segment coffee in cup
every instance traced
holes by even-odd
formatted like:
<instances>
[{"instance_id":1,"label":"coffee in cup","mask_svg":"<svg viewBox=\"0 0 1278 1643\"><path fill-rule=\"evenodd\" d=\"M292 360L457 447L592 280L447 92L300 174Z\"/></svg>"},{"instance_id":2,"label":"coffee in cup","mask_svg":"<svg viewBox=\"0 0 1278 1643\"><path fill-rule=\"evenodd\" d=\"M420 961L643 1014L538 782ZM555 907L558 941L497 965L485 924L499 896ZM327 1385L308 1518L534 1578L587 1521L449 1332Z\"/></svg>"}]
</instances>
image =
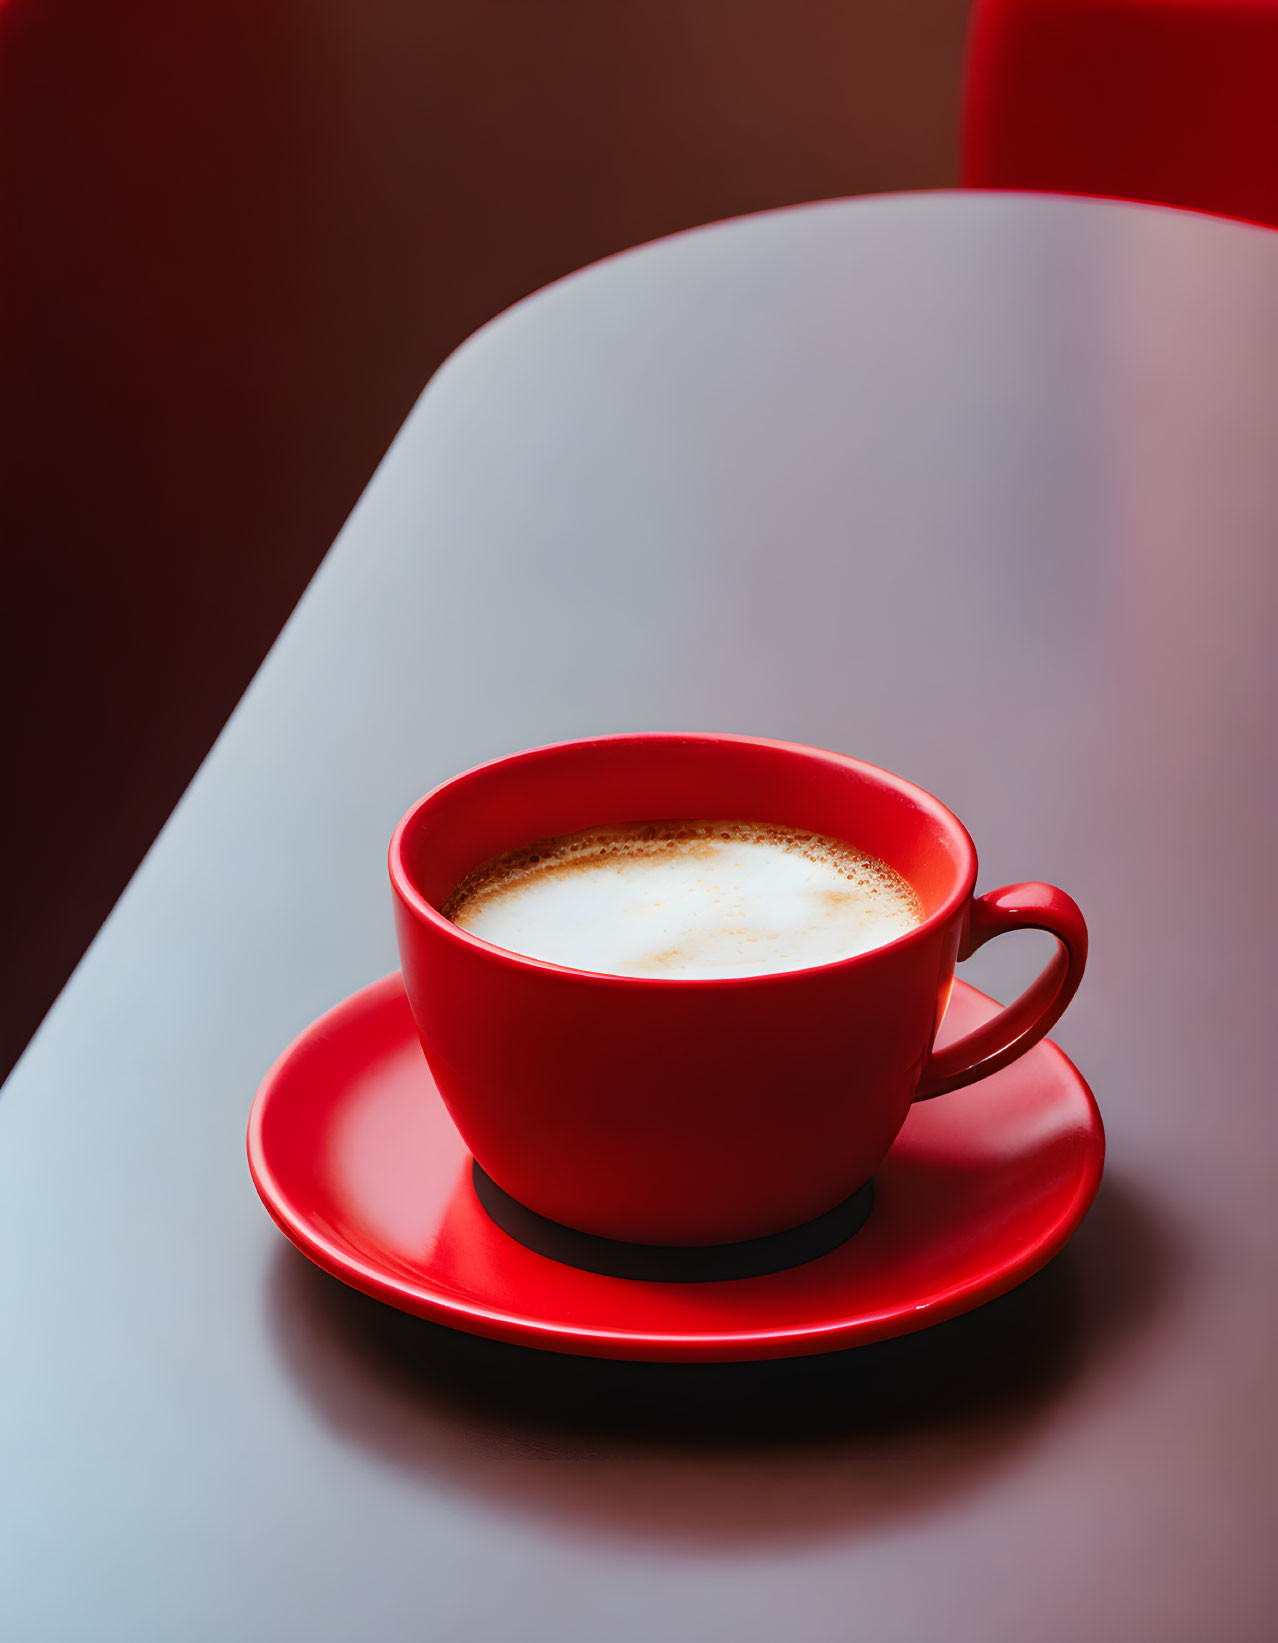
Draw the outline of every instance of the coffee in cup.
<instances>
[{"instance_id":1,"label":"coffee in cup","mask_svg":"<svg viewBox=\"0 0 1278 1643\"><path fill-rule=\"evenodd\" d=\"M1074 901L1049 883L1016 883L976 895L977 853L962 823L936 798L902 778L837 752L750 737L670 732L592 738L516 753L456 776L417 801L391 839L390 870L406 997L437 1088L483 1175L527 1212L597 1239L680 1247L742 1243L803 1227L854 1198L878 1168L916 1101L939 1096L994 1073L1033 1047L1063 1012L1083 975L1087 928ZM1039 927L1058 937L1059 949L1022 996L960 1038L936 1043L958 962L1002 931ZM868 911L853 938L870 944L837 958L811 936L822 894L851 887L862 908L892 906L894 923ZM646 863L668 845L682 910L639 940ZM767 886L796 880L816 893L806 913L772 924ZM757 926L754 957L727 936L733 894ZM696 894L697 875L726 873L735 860L734 890ZM566 914L590 901L612 914L573 930ZM532 951L554 933L555 959ZM703 820L635 825L644 816ZM659 970L617 972L657 957ZM669 899L648 879L649 903Z\"/></svg>"},{"instance_id":2,"label":"coffee in cup","mask_svg":"<svg viewBox=\"0 0 1278 1643\"><path fill-rule=\"evenodd\" d=\"M497 947L570 968L626 976L723 978L770 974L832 963L879 947L916 926L923 917L919 897L906 879L888 864L845 841L780 824L714 820L659 820L601 826L532 842L481 864L458 884L441 910L457 926Z\"/></svg>"}]
</instances>

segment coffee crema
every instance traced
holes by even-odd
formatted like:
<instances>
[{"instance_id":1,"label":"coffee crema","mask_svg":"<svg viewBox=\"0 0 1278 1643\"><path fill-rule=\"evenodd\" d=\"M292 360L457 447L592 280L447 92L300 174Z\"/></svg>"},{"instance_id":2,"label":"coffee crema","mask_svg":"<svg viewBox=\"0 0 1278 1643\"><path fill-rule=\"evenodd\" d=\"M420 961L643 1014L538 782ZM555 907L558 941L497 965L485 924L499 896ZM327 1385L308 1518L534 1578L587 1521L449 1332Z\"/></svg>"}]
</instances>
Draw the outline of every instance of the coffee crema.
<instances>
[{"instance_id":1,"label":"coffee crema","mask_svg":"<svg viewBox=\"0 0 1278 1643\"><path fill-rule=\"evenodd\" d=\"M617 975L695 979L760 975L824 965L884 945L920 923L923 911L912 885L889 865L844 841L780 825L701 820L608 825L534 842L484 863L459 882L442 908L444 915L472 935L519 954L581 970Z\"/></svg>"}]
</instances>

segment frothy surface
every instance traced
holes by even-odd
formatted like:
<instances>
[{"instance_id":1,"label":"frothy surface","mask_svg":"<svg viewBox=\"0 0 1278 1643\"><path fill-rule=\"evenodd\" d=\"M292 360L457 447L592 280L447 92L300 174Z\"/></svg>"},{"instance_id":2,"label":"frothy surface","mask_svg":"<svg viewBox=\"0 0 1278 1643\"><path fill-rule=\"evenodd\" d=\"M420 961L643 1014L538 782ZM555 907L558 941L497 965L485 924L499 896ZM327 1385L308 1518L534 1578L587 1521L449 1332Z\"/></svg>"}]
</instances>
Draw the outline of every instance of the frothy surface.
<instances>
[{"instance_id":1,"label":"frothy surface","mask_svg":"<svg viewBox=\"0 0 1278 1643\"><path fill-rule=\"evenodd\" d=\"M621 975L692 978L756 975L818 966L881 946L921 922L918 896L900 873L845 842L794 829L735 821L662 821L596 828L536 842L482 865L460 882L441 911L470 933L505 949L572 968Z\"/></svg>"}]
</instances>

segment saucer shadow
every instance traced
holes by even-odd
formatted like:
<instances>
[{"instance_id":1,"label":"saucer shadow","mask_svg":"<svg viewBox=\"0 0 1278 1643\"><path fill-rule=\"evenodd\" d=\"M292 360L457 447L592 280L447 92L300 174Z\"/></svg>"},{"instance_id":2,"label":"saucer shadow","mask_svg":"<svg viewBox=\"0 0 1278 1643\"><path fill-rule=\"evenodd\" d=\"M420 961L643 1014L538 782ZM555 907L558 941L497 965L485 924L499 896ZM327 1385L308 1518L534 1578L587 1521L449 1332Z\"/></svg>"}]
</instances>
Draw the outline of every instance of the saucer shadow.
<instances>
[{"instance_id":1,"label":"saucer shadow","mask_svg":"<svg viewBox=\"0 0 1278 1643\"><path fill-rule=\"evenodd\" d=\"M1074 1384L1139 1337L1171 1287L1177 1265L1171 1232L1132 1187L1108 1177L1075 1240L1046 1269L1011 1293L965 1316L900 1339L819 1357L728 1365L625 1363L552 1354L471 1337L390 1309L338 1283L282 1242L272 1267L267 1299L273 1339L299 1391L330 1430L434 1488L475 1495L502 1513L568 1518L586 1532L706 1545L835 1534L921 1510L995 1469L1031 1438Z\"/></svg>"}]
</instances>

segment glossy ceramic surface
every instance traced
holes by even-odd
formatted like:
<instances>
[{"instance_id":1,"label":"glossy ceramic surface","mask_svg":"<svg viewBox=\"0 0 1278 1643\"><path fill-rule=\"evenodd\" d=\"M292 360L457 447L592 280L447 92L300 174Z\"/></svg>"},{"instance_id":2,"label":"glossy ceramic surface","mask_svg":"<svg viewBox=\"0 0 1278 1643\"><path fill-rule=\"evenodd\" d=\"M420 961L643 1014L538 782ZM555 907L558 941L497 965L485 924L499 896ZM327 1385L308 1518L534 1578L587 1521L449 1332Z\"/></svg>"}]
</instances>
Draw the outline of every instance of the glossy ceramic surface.
<instances>
[{"instance_id":1,"label":"glossy ceramic surface","mask_svg":"<svg viewBox=\"0 0 1278 1643\"><path fill-rule=\"evenodd\" d=\"M1044 1265L1074 1231L1095 1194L1103 1163L1103 1131L1094 1099L1077 1070L1053 1044L1043 1042L1012 1066L945 1101L916 1106L875 1179L876 1205L864 1228L836 1252L785 1272L745 1280L682 1284L611 1278L575 1269L534 1253L496 1228L474 1196L470 1158L427 1072L400 979L396 974L358 992L314 1023L282 1055L257 1093L247 1144L254 1180L271 1215L302 1252L334 1276L393 1306L472 1333L563 1352L598 1357L699 1361L796 1357L909 1333L1000 1295ZM941 1031L943 1041L974 1028L998 1007L959 981Z\"/></svg>"},{"instance_id":2,"label":"glossy ceramic surface","mask_svg":"<svg viewBox=\"0 0 1278 1643\"><path fill-rule=\"evenodd\" d=\"M959 1089L1019 1057L1048 1032L1072 998L1086 963L1087 935L1081 911L1063 891L1041 883L1010 885L973 900L978 858L964 826L937 798L898 776L845 754L766 738L681 732L597 737L536 748L476 767L434 789L409 810L391 840L389 861L404 985L427 1060L457 1129L487 1174L517 1202L559 1224L611 1240L680 1246L733 1243L780 1233L830 1212L875 1174L915 1100ZM498 852L579 828L656 817L735 817L805 829L850 840L900 871L920 896L923 922L886 944L836 962L783 973L704 979L616 976L571 969L498 948L449 922L438 910L463 874ZM955 964L998 933L1028 927L1047 929L1061 945L1022 997L943 1051L933 1051L936 1028L950 994Z\"/></svg>"}]
</instances>

